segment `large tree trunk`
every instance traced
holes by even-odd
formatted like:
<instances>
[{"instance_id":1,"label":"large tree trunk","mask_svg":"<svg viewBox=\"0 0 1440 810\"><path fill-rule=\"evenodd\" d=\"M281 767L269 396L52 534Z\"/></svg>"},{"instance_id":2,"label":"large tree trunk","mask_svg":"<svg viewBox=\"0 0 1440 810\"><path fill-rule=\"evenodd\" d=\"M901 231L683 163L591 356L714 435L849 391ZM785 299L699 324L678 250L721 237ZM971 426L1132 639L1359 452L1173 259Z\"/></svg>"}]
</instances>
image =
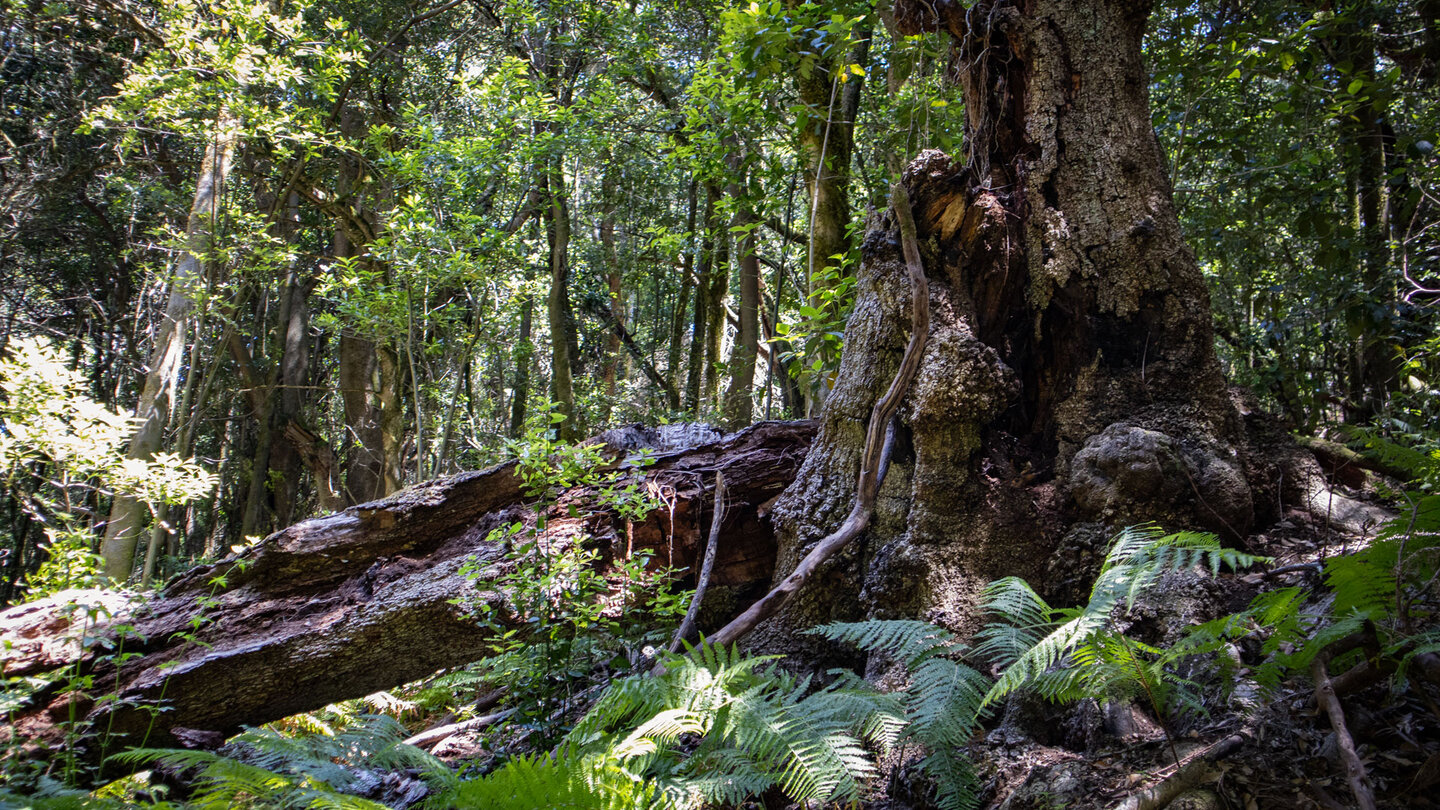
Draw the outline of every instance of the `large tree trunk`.
<instances>
[{"instance_id":1,"label":"large tree trunk","mask_svg":"<svg viewBox=\"0 0 1440 810\"><path fill-rule=\"evenodd\" d=\"M155 337L151 357L135 413L138 428L130 440L127 457L148 460L160 449L166 425L170 420L173 395L186 353L189 321L204 279L204 265L214 254L215 225L238 137L238 120L227 110L221 110L216 123L216 135L206 147L186 227L186 248L176 264L167 307ZM140 534L147 516L145 505L133 498L122 496L114 499L101 548L107 578L123 583L130 575Z\"/></svg>"},{"instance_id":2,"label":"large tree trunk","mask_svg":"<svg viewBox=\"0 0 1440 810\"><path fill-rule=\"evenodd\" d=\"M489 540L490 529L517 521L536 525L511 463L406 489L391 497L278 531L241 555L189 571L139 611L119 604L106 592L74 592L0 613L0 661L7 676L33 675L66 666L118 699L97 704L89 697L48 692L15 717L10 733L58 741L65 733L55 724L77 710L97 728L123 737L105 741L112 753L119 745L215 742L244 725L254 725L394 686L485 657L492 634L451 601L469 593L508 614L507 595L492 583L514 564L503 543ZM775 546L766 512L769 503L792 480L815 430L812 423L765 423L726 438L694 425L620 429L602 436L613 458L646 446L657 451L645 478L675 492L675 508L628 527L588 489L564 492L546 517L546 538L561 545L583 536L607 562L631 547L652 549L658 564L690 569L704 553L717 471L725 477L727 510L701 628L708 631L765 591L773 568ZM122 641L84 654L64 640L87 612L65 613L66 603L88 604L105 600L108 628L130 627ZM459 570L472 556L492 565L472 583ZM115 631L89 626L85 637L112 637Z\"/></svg>"},{"instance_id":3,"label":"large tree trunk","mask_svg":"<svg viewBox=\"0 0 1440 810\"><path fill-rule=\"evenodd\" d=\"M958 78L966 95L968 153L962 166L939 152L925 152L905 171L930 286L931 327L924 359L897 426L894 454L869 533L832 564L822 595L813 587L759 632L758 647L793 649L794 630L836 617L924 615L963 629L974 626L977 588L1000 575L1021 575L1045 586L1046 560L1067 533L1104 533L1112 526L1147 521L1212 528L1232 539L1252 523L1251 492L1236 451L1240 430L1213 353L1208 293L1180 232L1148 108L1147 81L1140 50L1149 4L1108 0L986 1L971 9L941 0L895 4L901 31L947 30L953 35ZM873 220L864 244L857 303L847 327L843 361L813 452L776 509L782 529L777 575L785 575L849 508L870 407L893 376L907 338L909 289L896 235L887 218Z\"/></svg>"}]
</instances>

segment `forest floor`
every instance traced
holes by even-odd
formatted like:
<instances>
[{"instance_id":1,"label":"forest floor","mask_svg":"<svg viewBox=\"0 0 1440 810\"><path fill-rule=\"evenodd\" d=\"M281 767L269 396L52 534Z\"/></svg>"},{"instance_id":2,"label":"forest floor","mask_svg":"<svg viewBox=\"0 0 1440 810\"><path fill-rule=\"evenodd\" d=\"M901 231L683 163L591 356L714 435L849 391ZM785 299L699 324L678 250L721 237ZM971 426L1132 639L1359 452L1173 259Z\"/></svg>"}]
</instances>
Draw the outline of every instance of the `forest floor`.
<instances>
[{"instance_id":1,"label":"forest floor","mask_svg":"<svg viewBox=\"0 0 1440 810\"><path fill-rule=\"evenodd\" d=\"M1262 808L1354 808L1336 737L1308 679L1291 677L1263 694L1247 678L1260 653L1260 642L1242 640L1233 651L1239 662L1234 689L1194 672L1206 713L1191 713L1164 729L1140 703L1104 708L1092 700L1061 707L1017 698L970 746L981 783L982 807L998 810L1057 810L1061 808L1171 807L1180 810L1258 810ZM1133 632L1152 643L1171 641L1182 627L1242 609L1261 590L1290 585L1320 588L1324 560L1362 549L1368 539L1334 529L1301 509L1292 509L1268 531L1248 537L1247 552L1274 558L1266 573L1227 574L1216 578L1174 573L1159 583L1129 614ZM1431 789L1440 782L1440 707L1422 682L1397 690L1389 679L1377 678L1369 685L1341 696L1350 731L1381 807L1440 807ZM432 752L457 766L478 765L524 750L523 729L507 735L484 731L461 732L441 742ZM921 781L911 778L919 757L890 757L881 792L863 805L874 810L917 810L933 806ZM770 810L796 807L776 792L746 806ZM1350 496L1375 501L1375 492L1349 490Z\"/></svg>"},{"instance_id":2,"label":"forest floor","mask_svg":"<svg viewBox=\"0 0 1440 810\"><path fill-rule=\"evenodd\" d=\"M1186 810L1256 810L1263 808L1343 808L1355 806L1336 736L1307 678L1291 677L1263 693L1247 677L1262 655L1259 639L1241 639L1233 648L1235 684L1220 684L1213 670L1192 672L1204 712L1191 712L1165 729L1140 702L1102 707L1092 699L1061 707L1021 698L1013 699L1003 714L992 719L970 748L981 782L981 806L998 810L1055 810L1059 808L1168 807ZM1325 560L1364 549L1370 538L1347 533L1296 507L1266 531L1246 538L1245 551L1273 559L1264 572L1220 575L1171 574L1157 584L1127 615L1131 633L1151 644L1172 642L1183 628L1240 610L1262 591L1289 585L1321 590ZM1398 690L1389 678L1372 678L1373 683L1341 695L1348 725L1380 807L1440 807L1430 789L1440 783L1440 706L1421 681ZM524 730L498 734L493 729L462 732L441 741L432 752L457 766L480 765L525 750ZM875 810L918 810L932 806L922 783L912 773L919 756L891 756L879 792L864 805ZM794 807L776 792L748 805L771 810ZM1352 498L1377 503L1380 498L1373 487L1340 490Z\"/></svg>"},{"instance_id":3,"label":"forest floor","mask_svg":"<svg viewBox=\"0 0 1440 810\"><path fill-rule=\"evenodd\" d=\"M1308 679L1290 678L1264 695L1245 679L1259 652L1259 642L1234 649L1240 659L1235 684L1205 683L1202 687L1207 714L1192 713L1166 731L1138 704L1125 713L1105 712L1092 702L1062 708L1034 705L1015 710L971 749L985 784L985 806L1002 810L1123 807L1127 798L1159 793L1153 803L1135 802L1130 807L1170 807L1179 810L1255 810L1262 808L1354 808L1338 741ZM1294 509L1267 532L1249 537L1246 550L1275 559L1269 570L1287 573L1226 575L1217 579L1176 577L1161 582L1135 610L1137 623L1156 622L1154 642L1175 636L1173 622L1196 622L1239 609L1261 590L1288 584L1320 589L1322 565L1326 558L1358 551L1368 539L1339 532L1303 510ZM1440 807L1432 788L1440 782L1440 707L1423 682L1414 681L1397 690L1387 678L1376 678L1372 684L1341 696L1348 725L1380 807ZM916 806L895 795L875 804L888 809ZM1375 499L1374 492L1351 492L1352 496ZM1185 774L1177 779L1177 754Z\"/></svg>"}]
</instances>

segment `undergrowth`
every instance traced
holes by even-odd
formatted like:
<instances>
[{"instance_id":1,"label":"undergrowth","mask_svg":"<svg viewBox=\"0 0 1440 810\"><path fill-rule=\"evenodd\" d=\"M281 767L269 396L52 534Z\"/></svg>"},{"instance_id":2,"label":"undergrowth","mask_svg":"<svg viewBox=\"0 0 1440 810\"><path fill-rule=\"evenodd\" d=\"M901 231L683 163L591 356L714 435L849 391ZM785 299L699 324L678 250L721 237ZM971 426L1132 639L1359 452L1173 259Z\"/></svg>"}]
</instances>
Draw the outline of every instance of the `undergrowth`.
<instances>
[{"instance_id":1,"label":"undergrowth","mask_svg":"<svg viewBox=\"0 0 1440 810\"><path fill-rule=\"evenodd\" d=\"M135 749L112 758L116 764L171 773L166 779L137 775L85 794L47 777L32 784L28 806L283 807L375 808L375 773L400 769L412 775L428 808L689 808L736 805L774 791L801 805L854 805L878 794L883 767L915 768L933 788L933 802L942 810L974 807L983 789L966 750L997 707L1021 690L1055 703L1136 701L1146 703L1167 732L1175 713L1205 710L1202 691L1238 682L1236 644L1254 648L1246 675L1264 692L1275 688L1342 640L1362 639L1340 667L1367 661L1402 689L1418 657L1440 651L1435 621L1440 496L1422 488L1405 494L1410 508L1357 552L1324 560L1322 592L1292 586L1263 592L1241 611L1189 628L1165 646L1128 632L1126 618L1139 599L1167 574L1244 568L1266 561L1222 546L1213 535L1132 526L1116 534L1085 605L1053 607L1026 581L1006 577L984 588L981 602L989 621L969 645L933 623L899 620L830 624L809 632L892 662L905 670L904 687L884 693L846 669L819 678L795 676L774 656L750 656L705 645L662 659L658 675L647 674L624 632L640 613L608 613L601 596L615 589L582 550L573 560L539 541L542 525L504 529L522 537L510 576L520 596L512 607L530 623L528 633L503 636L489 659L408 690L245 732L217 752ZM393 717L463 710L461 704L498 685L511 688L509 705L548 693L532 709L488 733L526 736L531 753L494 756L489 773L457 772L426 752L403 743L407 729ZM577 462L561 474L580 482L594 464ZM609 685L592 703L575 682ZM545 505L551 478L541 475L534 491ZM171 798L164 786L179 779L188 794ZM642 559L627 576L645 583ZM584 712L571 728L565 715ZM500 620L477 611L478 621Z\"/></svg>"}]
</instances>

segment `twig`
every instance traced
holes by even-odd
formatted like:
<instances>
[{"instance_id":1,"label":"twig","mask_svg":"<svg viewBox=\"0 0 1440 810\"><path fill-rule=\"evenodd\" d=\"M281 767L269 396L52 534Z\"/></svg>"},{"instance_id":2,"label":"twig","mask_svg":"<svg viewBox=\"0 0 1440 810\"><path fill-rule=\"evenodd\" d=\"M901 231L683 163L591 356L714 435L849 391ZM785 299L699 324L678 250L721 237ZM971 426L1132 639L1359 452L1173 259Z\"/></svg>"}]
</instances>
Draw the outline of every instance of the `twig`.
<instances>
[{"instance_id":1,"label":"twig","mask_svg":"<svg viewBox=\"0 0 1440 810\"><path fill-rule=\"evenodd\" d=\"M912 306L912 332L897 372L889 388L873 407L867 430L854 507L838 529L820 541L815 547L781 583L708 640L711 645L728 646L750 632L762 621L774 615L796 593L822 564L864 531L872 515L879 486L879 470L887 465L885 433L921 363L930 325L928 286L918 249L918 242L909 198L903 184L892 185L891 202L901 233L903 249L911 284Z\"/></svg>"},{"instance_id":2,"label":"twig","mask_svg":"<svg viewBox=\"0 0 1440 810\"><path fill-rule=\"evenodd\" d=\"M1186 760L1172 775L1144 790L1135 792L1118 805L1113 810L1157 810L1164 807L1180 794L1206 778L1212 765L1241 747L1249 738L1244 731L1224 738Z\"/></svg>"},{"instance_id":3,"label":"twig","mask_svg":"<svg viewBox=\"0 0 1440 810\"><path fill-rule=\"evenodd\" d=\"M429 747L460 732L485 727L500 722L515 713L516 707L504 711L483 716L426 730L404 740L403 744L421 747Z\"/></svg>"},{"instance_id":4,"label":"twig","mask_svg":"<svg viewBox=\"0 0 1440 810\"><path fill-rule=\"evenodd\" d=\"M1320 655L1312 663L1311 670L1315 685L1315 699L1328 715L1335 734L1348 781L1360 810L1375 810L1376 806L1373 790L1370 786L1364 766L1356 751L1353 739L1348 730L1344 713L1327 670L1329 655Z\"/></svg>"},{"instance_id":5,"label":"twig","mask_svg":"<svg viewBox=\"0 0 1440 810\"><path fill-rule=\"evenodd\" d=\"M717 472L713 502L713 515L706 548L701 569L698 576L696 588L684 619L676 631L669 648L669 652L674 653L680 648L681 644L693 631L698 613L709 582L718 544L718 538L725 514L725 487L723 479L723 473Z\"/></svg>"}]
</instances>

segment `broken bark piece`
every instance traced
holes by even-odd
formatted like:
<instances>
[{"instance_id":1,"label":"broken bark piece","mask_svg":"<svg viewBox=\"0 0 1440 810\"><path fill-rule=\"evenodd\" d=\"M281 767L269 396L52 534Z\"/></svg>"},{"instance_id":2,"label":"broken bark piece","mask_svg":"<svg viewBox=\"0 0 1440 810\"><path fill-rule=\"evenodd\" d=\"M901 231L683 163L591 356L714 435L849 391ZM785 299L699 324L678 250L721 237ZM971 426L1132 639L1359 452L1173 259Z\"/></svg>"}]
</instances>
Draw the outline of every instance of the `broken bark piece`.
<instances>
[{"instance_id":1,"label":"broken bark piece","mask_svg":"<svg viewBox=\"0 0 1440 810\"><path fill-rule=\"evenodd\" d=\"M285 528L236 556L188 572L143 606L117 611L109 628L109 646L5 662L5 667L74 666L97 686L81 706L94 728L111 734L104 747L113 752L122 744L173 745L175 727L222 734L385 689L482 658L492 635L452 601L465 593L502 605L507 595L461 575L460 568L472 556L503 569L508 546L489 535L498 526L535 519L510 464L414 486L391 497ZM733 516L721 537L712 582L763 591L773 572L775 541L759 509L791 482L814 436L814 424L770 422L693 448L661 450L643 474L649 481L675 490L675 508L634 525L635 547L653 549L660 563L686 568L702 554L700 516L706 478L723 472ZM616 529L624 524L601 505L597 490L579 488L562 493L548 516L546 534L590 538L604 561L624 544ZM59 684L16 718L9 735L57 740L64 735L57 725L70 711L50 712ZM44 622L29 605L0 613L0 627L17 611L29 611L29 623ZM631 431L612 456L647 443Z\"/></svg>"}]
</instances>

